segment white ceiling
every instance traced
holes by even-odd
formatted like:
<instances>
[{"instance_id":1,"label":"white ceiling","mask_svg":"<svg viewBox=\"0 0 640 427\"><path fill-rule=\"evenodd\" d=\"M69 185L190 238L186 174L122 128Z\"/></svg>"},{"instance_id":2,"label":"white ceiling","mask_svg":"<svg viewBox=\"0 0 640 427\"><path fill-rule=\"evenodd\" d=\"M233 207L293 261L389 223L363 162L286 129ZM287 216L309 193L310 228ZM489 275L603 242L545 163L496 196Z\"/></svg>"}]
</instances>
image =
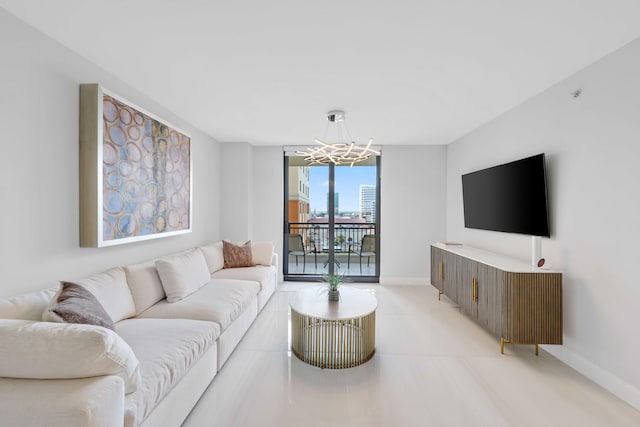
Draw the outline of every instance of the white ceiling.
<instances>
[{"instance_id":1,"label":"white ceiling","mask_svg":"<svg viewBox=\"0 0 640 427\"><path fill-rule=\"evenodd\" d=\"M220 141L246 141L256 145L313 144L313 137L323 137L328 109L345 109L351 135L360 143L373 136L376 144L448 144L634 39L640 36L640 0L326 0L322 1L294 0L0 0L0 6L102 67Z\"/></svg>"}]
</instances>

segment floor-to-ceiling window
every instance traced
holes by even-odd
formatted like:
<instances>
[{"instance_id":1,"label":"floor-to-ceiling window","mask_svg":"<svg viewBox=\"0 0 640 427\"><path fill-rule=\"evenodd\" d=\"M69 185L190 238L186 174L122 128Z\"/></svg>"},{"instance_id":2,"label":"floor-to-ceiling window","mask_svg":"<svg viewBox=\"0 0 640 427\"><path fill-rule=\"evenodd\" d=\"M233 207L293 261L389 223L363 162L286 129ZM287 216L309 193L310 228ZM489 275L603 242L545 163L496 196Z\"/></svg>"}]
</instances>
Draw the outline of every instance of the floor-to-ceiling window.
<instances>
[{"instance_id":1,"label":"floor-to-ceiling window","mask_svg":"<svg viewBox=\"0 0 640 427\"><path fill-rule=\"evenodd\" d=\"M380 157L376 156L352 166L320 165L308 165L303 158L292 153L285 153L285 197L284 240L285 253L284 268L285 280L310 280L319 279L327 273L337 273L352 281L377 282L379 277L380 215L380 182L379 175Z\"/></svg>"}]
</instances>

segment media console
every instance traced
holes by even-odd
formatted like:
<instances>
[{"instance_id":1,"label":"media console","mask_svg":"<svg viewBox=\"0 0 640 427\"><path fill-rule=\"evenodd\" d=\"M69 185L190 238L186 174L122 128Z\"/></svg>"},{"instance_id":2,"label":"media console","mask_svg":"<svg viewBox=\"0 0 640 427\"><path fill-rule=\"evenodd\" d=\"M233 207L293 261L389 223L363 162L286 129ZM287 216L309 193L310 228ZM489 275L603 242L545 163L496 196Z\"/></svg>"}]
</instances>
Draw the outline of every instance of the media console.
<instances>
[{"instance_id":1,"label":"media console","mask_svg":"<svg viewBox=\"0 0 640 427\"><path fill-rule=\"evenodd\" d=\"M562 344L563 335L562 326L562 272L540 269L523 262L483 250L462 245L452 245L437 243L431 245L431 284L439 290L438 299L442 293L459 305L462 312L467 314L501 340L501 353L504 353L504 344L533 344L538 355L538 344Z\"/></svg>"}]
</instances>

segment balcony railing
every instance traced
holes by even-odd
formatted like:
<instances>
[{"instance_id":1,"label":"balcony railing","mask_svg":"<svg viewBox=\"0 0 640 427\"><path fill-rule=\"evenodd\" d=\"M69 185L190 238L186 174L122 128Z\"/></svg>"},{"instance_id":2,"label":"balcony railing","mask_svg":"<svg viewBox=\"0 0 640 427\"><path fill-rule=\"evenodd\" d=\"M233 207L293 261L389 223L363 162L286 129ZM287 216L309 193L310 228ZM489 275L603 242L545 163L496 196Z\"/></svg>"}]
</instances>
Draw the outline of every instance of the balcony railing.
<instances>
[{"instance_id":1,"label":"balcony railing","mask_svg":"<svg viewBox=\"0 0 640 427\"><path fill-rule=\"evenodd\" d=\"M334 237L334 250L338 252L347 252L360 246L363 236L369 234L376 234L376 224L370 223L337 223L334 228L335 232ZM288 230L288 234L300 234L307 250L314 250L318 252L328 252L329 248L329 224L305 223L289 223Z\"/></svg>"}]
</instances>

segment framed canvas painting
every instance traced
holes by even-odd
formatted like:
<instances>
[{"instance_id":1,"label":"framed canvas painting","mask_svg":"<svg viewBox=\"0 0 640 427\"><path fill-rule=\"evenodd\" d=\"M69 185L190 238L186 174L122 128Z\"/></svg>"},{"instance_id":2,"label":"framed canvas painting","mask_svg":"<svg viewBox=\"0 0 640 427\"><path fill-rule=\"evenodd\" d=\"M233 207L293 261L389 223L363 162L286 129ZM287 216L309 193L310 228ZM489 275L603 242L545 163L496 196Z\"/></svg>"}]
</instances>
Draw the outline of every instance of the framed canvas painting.
<instances>
[{"instance_id":1,"label":"framed canvas painting","mask_svg":"<svg viewBox=\"0 0 640 427\"><path fill-rule=\"evenodd\" d=\"M187 233L191 232L192 161L190 136L163 120L96 84L81 84L80 89L80 247L103 247Z\"/></svg>"}]
</instances>

